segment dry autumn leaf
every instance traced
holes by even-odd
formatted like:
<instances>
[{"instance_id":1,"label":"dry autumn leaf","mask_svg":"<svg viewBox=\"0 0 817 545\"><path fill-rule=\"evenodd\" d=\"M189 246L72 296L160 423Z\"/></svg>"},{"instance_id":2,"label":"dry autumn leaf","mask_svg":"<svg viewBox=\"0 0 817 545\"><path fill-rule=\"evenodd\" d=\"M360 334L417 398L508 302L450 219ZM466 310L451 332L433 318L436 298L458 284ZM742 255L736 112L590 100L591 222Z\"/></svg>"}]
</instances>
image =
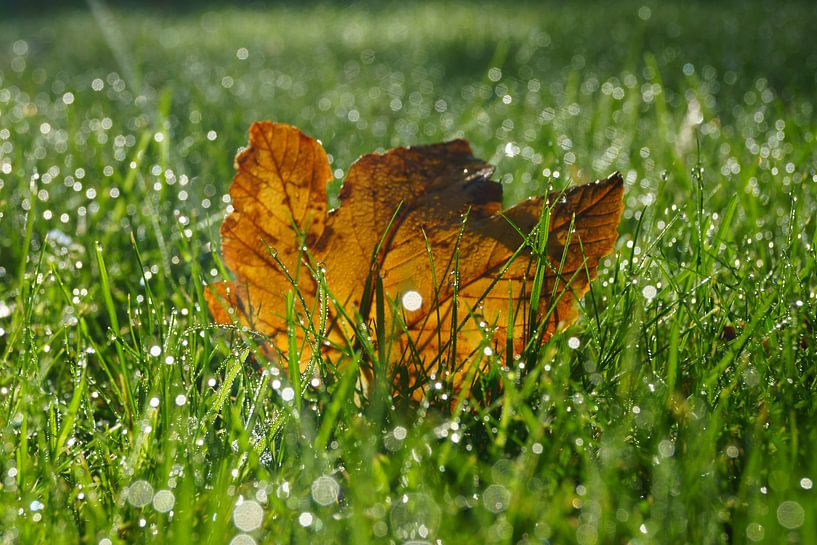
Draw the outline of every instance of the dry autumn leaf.
<instances>
[{"instance_id":1,"label":"dry autumn leaf","mask_svg":"<svg viewBox=\"0 0 817 545\"><path fill-rule=\"evenodd\" d=\"M218 323L238 322L269 338L268 353L285 365L295 353L303 371L317 349L336 361L342 350L360 341L355 324L370 324L380 314L373 348L391 364L391 382L420 399L429 376L448 382L455 392L467 390L484 354L518 355L527 342L542 343L560 326L576 319L578 301L587 291L601 258L612 250L622 209L623 182L619 174L548 197L550 206L539 196L502 211L502 186L489 179L494 167L474 157L465 140L364 155L351 168L340 192L341 207L328 212L326 186L332 175L322 145L290 125L259 121L251 126L249 146L236 157L236 174L230 189L233 209L221 227L224 261L236 280L211 285L206 292L209 308ZM548 235L529 236L540 223Z\"/></svg>"}]
</instances>

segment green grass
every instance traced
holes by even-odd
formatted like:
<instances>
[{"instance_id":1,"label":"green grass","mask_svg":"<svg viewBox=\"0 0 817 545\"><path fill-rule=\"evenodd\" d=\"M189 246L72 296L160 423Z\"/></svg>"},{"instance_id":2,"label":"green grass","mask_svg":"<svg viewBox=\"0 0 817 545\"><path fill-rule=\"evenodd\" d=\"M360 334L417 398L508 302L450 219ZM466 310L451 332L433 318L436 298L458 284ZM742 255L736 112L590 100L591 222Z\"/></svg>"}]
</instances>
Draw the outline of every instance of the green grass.
<instances>
[{"instance_id":1,"label":"green grass","mask_svg":"<svg viewBox=\"0 0 817 545\"><path fill-rule=\"evenodd\" d=\"M395 543L658 543L817 543L817 432L816 279L817 207L817 52L811 45L817 8L810 3L584 4L451 3L218 9L171 13L109 11L94 1L95 9L0 20L0 542L5 543ZM201 287L222 275L215 254L234 154L254 119L288 121L323 141L339 180L356 156L379 148L467 137L478 155L497 165L509 205L552 184L558 188L621 170L626 179L625 214L616 251L604 262L577 324L551 340L526 369L501 369L506 384L494 405L450 416L430 407L382 409L355 403L354 371L306 388L286 402L289 378L247 363L249 344L232 330L211 325Z\"/></svg>"}]
</instances>

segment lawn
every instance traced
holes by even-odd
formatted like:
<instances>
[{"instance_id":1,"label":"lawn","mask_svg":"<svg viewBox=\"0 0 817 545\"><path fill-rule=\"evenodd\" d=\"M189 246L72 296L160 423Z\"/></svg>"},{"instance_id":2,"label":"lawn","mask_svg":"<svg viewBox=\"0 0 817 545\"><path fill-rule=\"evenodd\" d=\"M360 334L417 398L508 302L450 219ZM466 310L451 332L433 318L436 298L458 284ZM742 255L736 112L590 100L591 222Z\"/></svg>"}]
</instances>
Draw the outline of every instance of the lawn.
<instances>
[{"instance_id":1,"label":"lawn","mask_svg":"<svg viewBox=\"0 0 817 545\"><path fill-rule=\"evenodd\" d=\"M808 2L634 3L417 2L283 5L263 7L110 8L96 0L87 7L6 15L0 19L0 543L197 543L608 544L817 543L817 341L813 329L817 322L817 51L812 44L817 5ZM530 195L622 172L625 180L625 209L615 250L603 263L575 323L527 358L524 368L495 356L492 365L504 384L495 399L452 414L440 404L402 405L361 400L348 373L339 377L318 366L319 379L293 377L255 356L254 337L213 323L203 298L203 284L224 278L219 236L236 154L257 118L291 123L322 141L333 163L332 206L345 171L364 152L466 137L478 156L495 164L509 206Z\"/></svg>"}]
</instances>

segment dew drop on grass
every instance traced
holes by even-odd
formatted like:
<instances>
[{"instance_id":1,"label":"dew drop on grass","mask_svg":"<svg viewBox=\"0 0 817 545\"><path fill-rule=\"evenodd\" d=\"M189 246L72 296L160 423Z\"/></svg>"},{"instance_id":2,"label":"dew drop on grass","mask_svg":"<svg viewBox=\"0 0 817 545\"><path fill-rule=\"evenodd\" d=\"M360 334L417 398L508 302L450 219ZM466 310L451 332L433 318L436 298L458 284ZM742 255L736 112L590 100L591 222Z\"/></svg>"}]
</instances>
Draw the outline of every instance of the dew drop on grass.
<instances>
[{"instance_id":1,"label":"dew drop on grass","mask_svg":"<svg viewBox=\"0 0 817 545\"><path fill-rule=\"evenodd\" d=\"M404 540L433 537L439 528L441 516L441 511L430 495L419 493L410 493L402 496L391 509L391 518L392 526L398 539Z\"/></svg>"},{"instance_id":2,"label":"dew drop on grass","mask_svg":"<svg viewBox=\"0 0 817 545\"><path fill-rule=\"evenodd\" d=\"M765 534L765 530L763 526L758 523L754 522L747 525L746 530L746 535L750 540L755 542L763 540Z\"/></svg>"},{"instance_id":3,"label":"dew drop on grass","mask_svg":"<svg viewBox=\"0 0 817 545\"><path fill-rule=\"evenodd\" d=\"M238 534L230 541L230 545L256 545L256 541L251 536L244 534Z\"/></svg>"},{"instance_id":4,"label":"dew drop on grass","mask_svg":"<svg viewBox=\"0 0 817 545\"><path fill-rule=\"evenodd\" d=\"M157 345L153 345L150 349L149 354L154 357L158 357L161 353L161 347Z\"/></svg>"},{"instance_id":5,"label":"dew drop on grass","mask_svg":"<svg viewBox=\"0 0 817 545\"><path fill-rule=\"evenodd\" d=\"M159 490L154 496L152 501L154 509L159 512L164 513L168 512L175 506L175 495L169 490Z\"/></svg>"},{"instance_id":6,"label":"dew drop on grass","mask_svg":"<svg viewBox=\"0 0 817 545\"><path fill-rule=\"evenodd\" d=\"M233 520L236 527L241 531L248 532L255 530L260 527L263 519L264 513L263 509L259 503L253 500L246 500L236 505L233 512Z\"/></svg>"},{"instance_id":7,"label":"dew drop on grass","mask_svg":"<svg viewBox=\"0 0 817 545\"><path fill-rule=\"evenodd\" d=\"M421 295L416 291L411 290L404 293L401 299L402 304L405 310L411 312L417 311L421 308L423 300Z\"/></svg>"},{"instance_id":8,"label":"dew drop on grass","mask_svg":"<svg viewBox=\"0 0 817 545\"><path fill-rule=\"evenodd\" d=\"M579 338L574 336L575 337L570 337L567 342L569 347L574 350L579 348L581 343Z\"/></svg>"},{"instance_id":9,"label":"dew drop on grass","mask_svg":"<svg viewBox=\"0 0 817 545\"><path fill-rule=\"evenodd\" d=\"M641 6L638 10L638 16L640 20L646 21L650 19L651 15L651 9L647 6Z\"/></svg>"},{"instance_id":10,"label":"dew drop on grass","mask_svg":"<svg viewBox=\"0 0 817 545\"><path fill-rule=\"evenodd\" d=\"M505 511L508 507L511 497L510 491L504 486L496 484L492 484L487 487L483 493L483 504L487 510L493 513L499 513Z\"/></svg>"},{"instance_id":11,"label":"dew drop on grass","mask_svg":"<svg viewBox=\"0 0 817 545\"><path fill-rule=\"evenodd\" d=\"M508 483L512 480L516 472L513 464L509 459L501 458L491 468L491 478L496 484Z\"/></svg>"},{"instance_id":12,"label":"dew drop on grass","mask_svg":"<svg viewBox=\"0 0 817 545\"><path fill-rule=\"evenodd\" d=\"M308 527L312 525L314 521L314 515L310 512L303 512L299 515L298 520L299 524L304 527Z\"/></svg>"},{"instance_id":13,"label":"dew drop on grass","mask_svg":"<svg viewBox=\"0 0 817 545\"><path fill-rule=\"evenodd\" d=\"M340 488L336 480L330 476L320 476L311 484L311 492L313 500L318 504L322 506L327 506L336 502L339 496Z\"/></svg>"},{"instance_id":14,"label":"dew drop on grass","mask_svg":"<svg viewBox=\"0 0 817 545\"><path fill-rule=\"evenodd\" d=\"M803 525L805 518L805 511L801 505L795 501L784 501L778 506L777 513L777 519L781 526L791 530L796 529Z\"/></svg>"},{"instance_id":15,"label":"dew drop on grass","mask_svg":"<svg viewBox=\"0 0 817 545\"><path fill-rule=\"evenodd\" d=\"M180 394L176 396L175 400L175 404L180 407L184 405L186 403L187 399L185 395L184 394Z\"/></svg>"},{"instance_id":16,"label":"dew drop on grass","mask_svg":"<svg viewBox=\"0 0 817 545\"><path fill-rule=\"evenodd\" d=\"M649 301L651 301L657 296L657 291L656 287L651 285L647 285L642 289L642 293L643 297Z\"/></svg>"},{"instance_id":17,"label":"dew drop on grass","mask_svg":"<svg viewBox=\"0 0 817 545\"><path fill-rule=\"evenodd\" d=\"M659 443L658 447L658 451L661 456L665 458L669 458L673 456L675 451L675 446L672 441L665 439Z\"/></svg>"},{"instance_id":18,"label":"dew drop on grass","mask_svg":"<svg viewBox=\"0 0 817 545\"><path fill-rule=\"evenodd\" d=\"M131 484L127 491L127 500L133 507L141 508L147 505L152 501L154 493L152 485L146 481L142 480L138 480Z\"/></svg>"},{"instance_id":19,"label":"dew drop on grass","mask_svg":"<svg viewBox=\"0 0 817 545\"><path fill-rule=\"evenodd\" d=\"M289 402L293 400L295 396L295 392L293 388L289 387L285 387L281 392L281 396L284 401Z\"/></svg>"},{"instance_id":20,"label":"dew drop on grass","mask_svg":"<svg viewBox=\"0 0 817 545\"><path fill-rule=\"evenodd\" d=\"M47 237L48 240L51 241L58 246L67 247L73 243L73 239L68 235L58 229L53 229L48 232ZM42 195L40 197L42 201L47 199L42 199Z\"/></svg>"}]
</instances>

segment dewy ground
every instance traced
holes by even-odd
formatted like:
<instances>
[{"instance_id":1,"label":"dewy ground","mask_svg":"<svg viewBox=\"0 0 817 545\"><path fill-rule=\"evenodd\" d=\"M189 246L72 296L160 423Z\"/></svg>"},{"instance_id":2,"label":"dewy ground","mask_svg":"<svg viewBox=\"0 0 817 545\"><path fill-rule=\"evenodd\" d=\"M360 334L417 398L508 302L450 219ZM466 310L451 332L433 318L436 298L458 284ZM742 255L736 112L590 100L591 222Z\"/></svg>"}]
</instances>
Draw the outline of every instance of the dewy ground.
<instances>
[{"instance_id":1,"label":"dewy ground","mask_svg":"<svg viewBox=\"0 0 817 545\"><path fill-rule=\"evenodd\" d=\"M92 9L3 16L0 29L0 541L15 543L552 543L816 543L815 389L815 243L817 50L811 47L816 8L808 3L644 4L370 4L240 9L110 10L95 1ZM449 416L433 408L392 407L382 399L360 407L348 375L301 382L245 357L251 338L212 325L202 300L202 285L224 274L215 252L235 153L255 118L291 122L324 142L338 183L355 157L375 149L464 137L497 168L508 202L621 170L626 180L625 215L615 253L603 263L577 324L548 343L527 366L498 367L506 384L493 405Z\"/></svg>"}]
</instances>

